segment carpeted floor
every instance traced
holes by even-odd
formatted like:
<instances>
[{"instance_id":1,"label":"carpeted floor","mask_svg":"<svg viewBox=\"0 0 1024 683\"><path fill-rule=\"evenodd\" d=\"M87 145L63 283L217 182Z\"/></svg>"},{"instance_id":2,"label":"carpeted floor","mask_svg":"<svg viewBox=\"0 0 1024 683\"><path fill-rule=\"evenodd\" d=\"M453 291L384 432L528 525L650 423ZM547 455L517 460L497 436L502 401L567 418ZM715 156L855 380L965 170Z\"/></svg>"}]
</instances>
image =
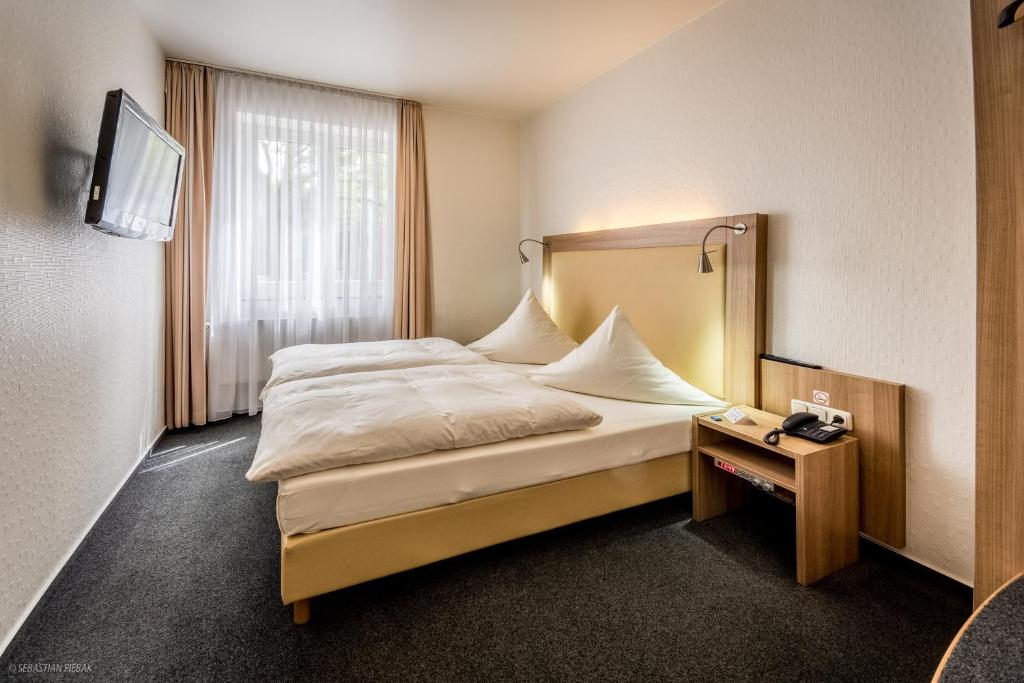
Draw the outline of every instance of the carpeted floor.
<instances>
[{"instance_id":1,"label":"carpeted floor","mask_svg":"<svg viewBox=\"0 0 1024 683\"><path fill-rule=\"evenodd\" d=\"M14 681L57 676L16 672L42 664L75 664L89 671L67 675L78 680L256 679L357 680L690 680L926 681L971 607L967 589L882 551L868 549L859 563L806 589L794 583L792 509L767 497L742 511L700 524L689 520L689 497L667 500L482 551L315 599L313 622L296 628L278 592L278 536L274 515L275 484L252 485L243 478L258 439L259 418L236 418L207 427L168 435L123 489L0 660L0 672Z\"/></svg>"}]
</instances>

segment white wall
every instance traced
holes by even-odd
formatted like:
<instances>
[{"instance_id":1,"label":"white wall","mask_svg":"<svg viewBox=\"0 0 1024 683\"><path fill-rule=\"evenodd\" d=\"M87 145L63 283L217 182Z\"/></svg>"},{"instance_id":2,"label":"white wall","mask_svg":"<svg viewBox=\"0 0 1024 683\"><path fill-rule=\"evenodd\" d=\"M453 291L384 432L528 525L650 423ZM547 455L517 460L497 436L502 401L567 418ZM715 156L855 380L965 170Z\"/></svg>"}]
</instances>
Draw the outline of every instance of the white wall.
<instances>
[{"instance_id":1,"label":"white wall","mask_svg":"<svg viewBox=\"0 0 1024 683\"><path fill-rule=\"evenodd\" d=\"M975 223L971 44L968 0L729 0L527 122L523 126L523 236L757 212L769 214L769 348L777 354L816 361L834 369L905 383L908 388L908 555L969 583L973 575ZM525 278L539 285L539 264Z\"/></svg>"},{"instance_id":2,"label":"white wall","mask_svg":"<svg viewBox=\"0 0 1024 683\"><path fill-rule=\"evenodd\" d=\"M434 314L433 334L468 343L488 333L504 320L518 301L521 267L516 251L520 228L519 203L519 127L515 122L466 114L433 107L423 107L427 154L428 205L431 232Z\"/></svg>"},{"instance_id":3,"label":"white wall","mask_svg":"<svg viewBox=\"0 0 1024 683\"><path fill-rule=\"evenodd\" d=\"M0 92L5 93L0 128L0 488L0 651L5 647L25 614L162 427L163 244L108 237L82 224L105 93L122 86L160 121L163 113L163 55L142 24L130 0L105 1L35 0L0 4Z\"/></svg>"}]
</instances>

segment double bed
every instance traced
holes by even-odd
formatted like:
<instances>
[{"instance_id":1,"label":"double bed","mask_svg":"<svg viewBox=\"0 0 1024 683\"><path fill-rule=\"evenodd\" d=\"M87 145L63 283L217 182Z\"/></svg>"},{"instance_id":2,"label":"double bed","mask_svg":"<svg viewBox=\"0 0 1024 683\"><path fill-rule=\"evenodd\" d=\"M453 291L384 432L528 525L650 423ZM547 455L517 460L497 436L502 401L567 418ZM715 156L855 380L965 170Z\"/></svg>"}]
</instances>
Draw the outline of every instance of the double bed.
<instances>
[{"instance_id":1,"label":"double bed","mask_svg":"<svg viewBox=\"0 0 1024 683\"><path fill-rule=\"evenodd\" d=\"M708 406L643 403L550 389L602 417L600 425L397 458L328 468L279 479L276 506L281 538L281 589L283 603L292 605L296 624L309 620L311 597L512 539L689 491L691 423L694 416L709 411ZM554 321L579 341L595 329L595 320L617 304L629 311L652 352L679 376L698 375L717 381L715 394L728 402L757 404L757 358L764 346L765 218L756 214L663 225L546 237L544 299ZM714 276L696 274L701 239L711 225L744 222L751 228L742 236L727 231L707 241L716 247ZM488 366L522 374L537 366L491 362ZM608 250L622 259L609 273ZM588 256L598 259L588 268Z\"/></svg>"},{"instance_id":2,"label":"double bed","mask_svg":"<svg viewBox=\"0 0 1024 683\"><path fill-rule=\"evenodd\" d=\"M278 488L276 517L284 535L306 534L443 505L642 462L689 451L692 416L707 411L708 407L639 403L554 390L602 415L602 424L588 429L560 432L452 450L440 450L420 456L335 468L280 480ZM683 472L679 483L688 488L689 472ZM513 370L527 370L534 366L512 365Z\"/></svg>"}]
</instances>

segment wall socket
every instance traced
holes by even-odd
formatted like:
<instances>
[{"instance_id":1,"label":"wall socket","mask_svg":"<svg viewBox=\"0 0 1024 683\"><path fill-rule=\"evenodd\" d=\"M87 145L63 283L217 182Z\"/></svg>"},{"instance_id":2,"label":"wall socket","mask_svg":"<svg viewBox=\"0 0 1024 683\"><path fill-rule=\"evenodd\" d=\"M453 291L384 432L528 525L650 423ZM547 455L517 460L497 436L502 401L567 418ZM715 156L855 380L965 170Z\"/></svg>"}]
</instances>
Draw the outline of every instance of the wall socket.
<instances>
[{"instance_id":1,"label":"wall socket","mask_svg":"<svg viewBox=\"0 0 1024 683\"><path fill-rule=\"evenodd\" d=\"M831 424L836 416L843 418L840 425L852 432L853 430L853 418L851 413L833 408L812 403L813 402L791 399L791 413L804 412L809 412L818 416L820 420L826 423Z\"/></svg>"}]
</instances>

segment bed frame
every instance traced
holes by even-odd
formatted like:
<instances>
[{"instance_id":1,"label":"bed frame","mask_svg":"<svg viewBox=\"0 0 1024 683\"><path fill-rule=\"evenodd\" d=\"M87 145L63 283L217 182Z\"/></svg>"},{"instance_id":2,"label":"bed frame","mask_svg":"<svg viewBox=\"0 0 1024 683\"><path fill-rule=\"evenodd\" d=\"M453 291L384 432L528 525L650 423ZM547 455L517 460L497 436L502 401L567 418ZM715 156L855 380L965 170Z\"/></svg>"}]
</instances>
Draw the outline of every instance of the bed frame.
<instances>
[{"instance_id":1,"label":"bed frame","mask_svg":"<svg viewBox=\"0 0 1024 683\"><path fill-rule=\"evenodd\" d=\"M765 345L766 217L750 214L675 223L558 235L545 237L543 301L556 322L579 341L591 333L615 304L620 304L650 348L668 367L728 401L760 407L758 359ZM281 537L281 591L283 603L293 605L294 622L300 625L309 621L312 597L503 542L690 491L689 451L648 461L460 502L322 531ZM717 230L708 238L715 273L699 275L697 269L701 240L710 226L743 222L749 230L742 236L728 230Z\"/></svg>"}]
</instances>

